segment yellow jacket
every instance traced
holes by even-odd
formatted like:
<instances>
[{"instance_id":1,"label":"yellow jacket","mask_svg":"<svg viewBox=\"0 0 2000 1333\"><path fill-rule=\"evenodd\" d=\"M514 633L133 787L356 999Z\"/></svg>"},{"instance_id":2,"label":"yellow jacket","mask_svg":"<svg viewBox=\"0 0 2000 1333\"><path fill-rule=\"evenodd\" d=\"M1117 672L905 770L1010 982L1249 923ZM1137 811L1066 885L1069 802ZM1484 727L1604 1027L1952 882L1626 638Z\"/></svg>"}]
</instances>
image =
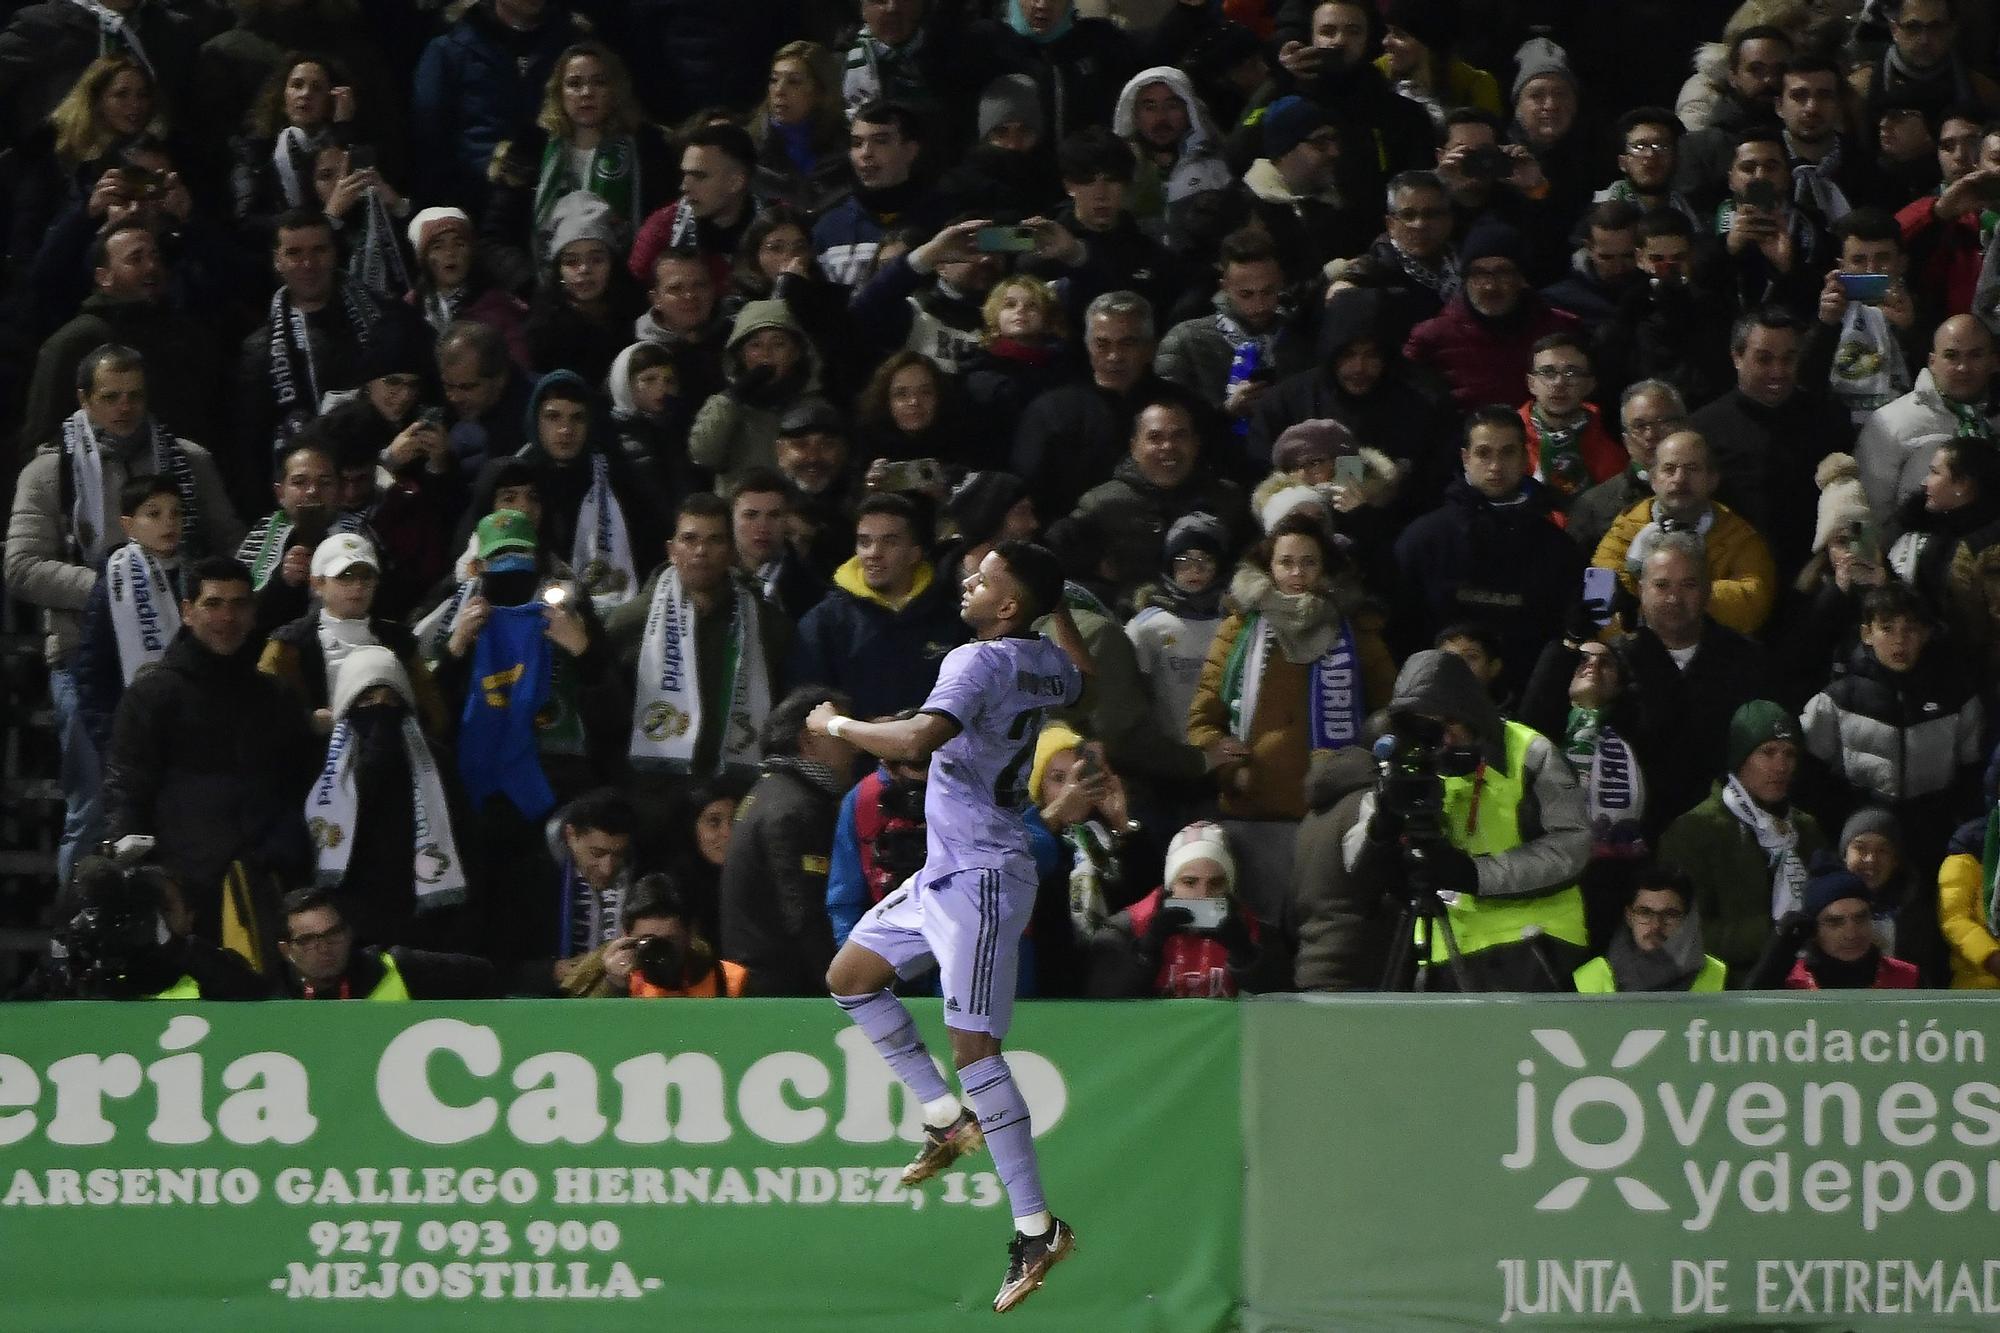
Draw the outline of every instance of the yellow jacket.
<instances>
[{"instance_id":1,"label":"yellow jacket","mask_svg":"<svg viewBox=\"0 0 2000 1333\"><path fill-rule=\"evenodd\" d=\"M1979 856L1959 852L1944 859L1939 871L1939 924L1950 950L1951 988L1956 989L2000 989L2000 979L1985 969L1986 960L2000 949L2000 945L1987 926L1982 904L1981 869Z\"/></svg>"},{"instance_id":2,"label":"yellow jacket","mask_svg":"<svg viewBox=\"0 0 2000 1333\"><path fill-rule=\"evenodd\" d=\"M1719 503L1712 506L1714 518L1709 530L1703 534L1710 585L1709 614L1722 625L1747 635L1755 634L1769 617L1776 601L1777 572L1767 544L1752 524ZM1627 552L1641 530L1651 522L1653 500L1648 497L1622 512L1613 522L1592 558L1592 565L1617 571L1625 587L1636 592L1636 583L1626 568Z\"/></svg>"}]
</instances>

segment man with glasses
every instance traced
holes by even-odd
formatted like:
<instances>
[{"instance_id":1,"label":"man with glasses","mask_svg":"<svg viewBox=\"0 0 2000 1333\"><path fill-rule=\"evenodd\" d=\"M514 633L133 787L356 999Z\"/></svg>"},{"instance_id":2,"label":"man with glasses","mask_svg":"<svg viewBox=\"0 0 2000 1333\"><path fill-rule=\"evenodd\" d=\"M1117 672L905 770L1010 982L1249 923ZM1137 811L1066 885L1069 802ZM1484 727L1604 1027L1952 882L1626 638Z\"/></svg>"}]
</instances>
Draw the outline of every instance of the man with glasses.
<instances>
[{"instance_id":1,"label":"man with glasses","mask_svg":"<svg viewBox=\"0 0 2000 1333\"><path fill-rule=\"evenodd\" d=\"M1603 954L1578 968L1573 976L1577 992L1585 994L1691 992L1720 992L1726 985L1727 966L1704 952L1692 885L1685 873L1671 866L1649 865L1639 872L1621 924Z\"/></svg>"},{"instance_id":2,"label":"man with glasses","mask_svg":"<svg viewBox=\"0 0 2000 1333\"><path fill-rule=\"evenodd\" d=\"M1939 113L1956 103L1971 103L1988 118L2000 113L2000 83L1968 66L1958 52L1958 12L1964 0L1903 0L1890 24L1891 44L1879 61L1856 70L1848 78L1854 94L1872 107L1878 98L1894 97Z\"/></svg>"},{"instance_id":3,"label":"man with glasses","mask_svg":"<svg viewBox=\"0 0 2000 1333\"><path fill-rule=\"evenodd\" d=\"M1594 552L1618 514L1652 495L1649 479L1658 445L1686 420L1686 408L1679 391L1663 380L1647 379L1629 386L1621 396L1621 433L1627 464L1618 474L1586 490L1571 506L1567 515L1567 531L1583 550Z\"/></svg>"},{"instance_id":4,"label":"man with glasses","mask_svg":"<svg viewBox=\"0 0 2000 1333\"><path fill-rule=\"evenodd\" d=\"M1644 106L1629 111L1620 118L1615 129L1620 148L1617 158L1620 177L1596 193L1595 202L1614 200L1630 203L1642 212L1667 206L1683 213L1693 222L1699 219L1694 209L1673 185L1680 160L1680 144L1684 131L1680 121L1664 107Z\"/></svg>"},{"instance_id":5,"label":"man with glasses","mask_svg":"<svg viewBox=\"0 0 2000 1333\"><path fill-rule=\"evenodd\" d=\"M1520 232L1504 223L1488 219L1474 226L1459 255L1463 287L1436 317L1416 326L1404 346L1404 356L1443 375L1451 386L1453 401L1462 412L1493 403L1519 402L1520 386L1532 365L1533 347L1546 335L1576 328L1574 316L1551 308L1527 286L1523 268L1524 244Z\"/></svg>"},{"instance_id":6,"label":"man with glasses","mask_svg":"<svg viewBox=\"0 0 2000 1333\"><path fill-rule=\"evenodd\" d=\"M1601 423L1597 406L1587 400L1597 387L1590 354L1583 340L1573 332L1557 332L1537 341L1526 383L1530 399L1519 408L1526 430L1530 473L1549 488L1556 511L1563 512L1587 487L1613 478L1624 465L1624 457Z\"/></svg>"},{"instance_id":7,"label":"man with glasses","mask_svg":"<svg viewBox=\"0 0 2000 1333\"><path fill-rule=\"evenodd\" d=\"M355 934L327 889L309 888L292 891L281 903L284 925L277 947L286 963L285 996L313 1000L358 1000L382 1002L489 998L500 994L496 972L487 960L464 953L439 953L402 947L355 946Z\"/></svg>"},{"instance_id":8,"label":"man with glasses","mask_svg":"<svg viewBox=\"0 0 2000 1333\"><path fill-rule=\"evenodd\" d=\"M1408 171L1395 176L1387 186L1384 229L1358 262L1383 294L1385 337L1399 344L1417 324L1436 316L1458 291L1462 280L1451 244L1454 220L1451 200L1441 179L1432 171Z\"/></svg>"}]
</instances>

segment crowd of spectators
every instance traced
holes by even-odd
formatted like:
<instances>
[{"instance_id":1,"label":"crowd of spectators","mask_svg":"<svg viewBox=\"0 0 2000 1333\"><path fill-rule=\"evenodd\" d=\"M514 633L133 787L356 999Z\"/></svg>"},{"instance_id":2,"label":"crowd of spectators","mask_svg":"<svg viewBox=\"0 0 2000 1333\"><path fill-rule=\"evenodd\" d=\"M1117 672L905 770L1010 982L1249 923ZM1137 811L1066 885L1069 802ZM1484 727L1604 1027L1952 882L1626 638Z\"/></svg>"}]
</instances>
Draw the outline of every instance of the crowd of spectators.
<instances>
[{"instance_id":1,"label":"crowd of spectators","mask_svg":"<svg viewBox=\"0 0 2000 1333\"><path fill-rule=\"evenodd\" d=\"M188 996L813 995L856 919L925 860L924 773L805 727L818 702L870 719L918 710L964 627L959 586L997 542L1033 537L1056 553L1097 675L1087 702L1046 719L1030 770L1028 828L1044 888L1020 963L1024 996L1225 996L1264 990L1999 987L2000 392L2000 21L1971 0L563 0L0 0L0 438L12 439L5 598L43 629L64 807L52 953L28 992Z\"/></svg>"}]
</instances>

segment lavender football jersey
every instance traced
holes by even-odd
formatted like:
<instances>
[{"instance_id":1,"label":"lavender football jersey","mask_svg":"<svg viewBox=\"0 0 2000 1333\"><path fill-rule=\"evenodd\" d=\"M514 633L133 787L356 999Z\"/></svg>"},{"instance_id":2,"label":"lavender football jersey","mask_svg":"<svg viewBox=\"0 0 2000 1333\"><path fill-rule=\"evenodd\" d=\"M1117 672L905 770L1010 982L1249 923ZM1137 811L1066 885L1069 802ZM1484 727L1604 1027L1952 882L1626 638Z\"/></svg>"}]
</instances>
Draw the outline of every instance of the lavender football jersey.
<instances>
[{"instance_id":1,"label":"lavender football jersey","mask_svg":"<svg viewBox=\"0 0 2000 1333\"><path fill-rule=\"evenodd\" d=\"M1044 713L1076 703L1082 692L1081 674L1059 646L1044 638L1009 637L960 645L946 656L923 711L949 716L961 731L933 753L926 792L927 859L920 881L926 884L965 869L1002 869L1032 884L1034 877L1023 815L1030 799L1026 788Z\"/></svg>"}]
</instances>

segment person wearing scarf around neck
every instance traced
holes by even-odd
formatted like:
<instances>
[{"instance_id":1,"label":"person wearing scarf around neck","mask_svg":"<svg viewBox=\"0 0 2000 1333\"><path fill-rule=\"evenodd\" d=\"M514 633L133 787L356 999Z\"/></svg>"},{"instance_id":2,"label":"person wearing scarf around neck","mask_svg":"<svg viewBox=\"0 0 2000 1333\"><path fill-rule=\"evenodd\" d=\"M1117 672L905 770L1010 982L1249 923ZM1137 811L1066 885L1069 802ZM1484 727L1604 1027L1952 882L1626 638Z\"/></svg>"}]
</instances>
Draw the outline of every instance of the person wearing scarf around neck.
<instances>
[{"instance_id":1,"label":"person wearing scarf around neck","mask_svg":"<svg viewBox=\"0 0 2000 1333\"><path fill-rule=\"evenodd\" d=\"M1027 404L1046 390L1067 382L1075 355L1064 337L1064 319L1059 301L1051 285L1029 275L1017 274L1002 278L987 294L983 310L985 329L983 350L969 361L961 373L970 416L996 449L1011 448L1016 424Z\"/></svg>"},{"instance_id":2,"label":"person wearing scarf around neck","mask_svg":"<svg viewBox=\"0 0 2000 1333\"><path fill-rule=\"evenodd\" d=\"M274 630L264 646L258 669L284 683L310 716L316 734L328 735L338 723L337 699L341 671L346 659L365 648L384 647L393 653L406 677L411 706L427 736L446 735L448 714L438 687L418 651L414 634L402 623L373 614L381 562L372 543L355 533L335 533L322 540L312 553L311 586L318 608Z\"/></svg>"},{"instance_id":3,"label":"person wearing scarf around neck","mask_svg":"<svg viewBox=\"0 0 2000 1333\"><path fill-rule=\"evenodd\" d=\"M1781 127L1760 125L1745 129L1736 137L1727 172L1727 195L1715 206L1712 231L1721 240L1726 261L1719 269L1740 302L1747 307L1770 303L1804 307L1813 292L1810 277L1833 251L1824 219L1794 203L1795 179Z\"/></svg>"},{"instance_id":4,"label":"person wearing scarf around neck","mask_svg":"<svg viewBox=\"0 0 2000 1333\"><path fill-rule=\"evenodd\" d=\"M1773 923L1801 908L1811 863L1827 842L1816 817L1792 803L1793 784L1805 736L1798 719L1777 702L1755 699L1739 707L1729 723L1725 773L1706 800L1672 822L1660 840L1659 859L1685 869L1695 883L1697 907L1708 930L1707 946L1735 972L1748 975L1771 937Z\"/></svg>"},{"instance_id":5,"label":"person wearing scarf around neck","mask_svg":"<svg viewBox=\"0 0 2000 1333\"><path fill-rule=\"evenodd\" d=\"M1870 509L1877 522L1887 522L1908 497L1923 491L1931 456L1947 439L1966 438L1990 444L1997 438L1995 396L1996 349L1993 335L1975 315L1958 315L1944 321L1933 336L1929 358L1911 390L1870 414L1858 433L1853 452Z\"/></svg>"},{"instance_id":6,"label":"person wearing scarf around neck","mask_svg":"<svg viewBox=\"0 0 2000 1333\"><path fill-rule=\"evenodd\" d=\"M1705 954L1693 887L1686 874L1668 865L1648 865L1638 871L1619 925L1602 955L1579 967L1573 975L1577 991L1584 994L1627 993L1720 992L1728 980L1726 964Z\"/></svg>"},{"instance_id":7,"label":"person wearing scarf around neck","mask_svg":"<svg viewBox=\"0 0 2000 1333\"><path fill-rule=\"evenodd\" d=\"M47 0L9 7L8 19L0 27L0 88L6 89L10 114L0 126L0 142L19 143L31 140L93 61L107 55L126 55L144 68L160 88L162 104L189 108L203 21L158 0Z\"/></svg>"},{"instance_id":8,"label":"person wearing scarf around neck","mask_svg":"<svg viewBox=\"0 0 2000 1333\"><path fill-rule=\"evenodd\" d=\"M851 186L846 158L847 128L835 56L816 41L792 41L772 55L765 99L750 119L749 132L759 151L752 190L765 205L786 204L814 217L842 197Z\"/></svg>"},{"instance_id":9,"label":"person wearing scarf around neck","mask_svg":"<svg viewBox=\"0 0 2000 1333\"><path fill-rule=\"evenodd\" d=\"M615 254L624 256L643 220L655 209L671 201L680 178L668 142L658 128L647 121L623 60L601 41L587 40L569 46L555 62L533 130L496 146L489 172L490 185L479 230L500 281L513 290L525 287L553 258L558 202L577 192L592 194L608 206Z\"/></svg>"},{"instance_id":10,"label":"person wearing scarf around neck","mask_svg":"<svg viewBox=\"0 0 2000 1333\"><path fill-rule=\"evenodd\" d=\"M1872 922L1874 902L1861 878L1842 866L1822 870L1807 884L1798 908L1779 921L1754 972L1744 981L1744 989L1831 990L1872 989L1917 989L1919 971L1913 964L1887 956L1875 939Z\"/></svg>"},{"instance_id":11,"label":"person wearing scarf around neck","mask_svg":"<svg viewBox=\"0 0 2000 1333\"><path fill-rule=\"evenodd\" d=\"M330 446L310 441L289 449L279 459L272 487L277 507L249 530L235 554L250 571L257 597L259 633L267 633L305 613L311 594L309 585L313 552L323 538L334 533L359 533L376 545L362 518L337 510L338 478Z\"/></svg>"},{"instance_id":12,"label":"person wearing scarf around neck","mask_svg":"<svg viewBox=\"0 0 2000 1333\"><path fill-rule=\"evenodd\" d=\"M355 272L370 271L369 285L381 295L398 295L409 286L392 218L409 213L409 202L385 182L372 166L350 166L359 144L356 134L357 101L347 73L324 55L294 52L275 64L248 118L248 131L231 141L235 160L231 176L236 221L253 244L270 235L279 217L291 210L324 208L335 224L350 232ZM315 189L324 168L332 173L332 190Z\"/></svg>"},{"instance_id":13,"label":"person wearing scarf around neck","mask_svg":"<svg viewBox=\"0 0 2000 1333\"><path fill-rule=\"evenodd\" d=\"M448 938L429 921L435 913L465 906L472 878L465 857L474 851L455 766L428 736L419 720L420 694L395 650L380 643L354 646L331 674L325 723L331 730L321 770L304 801L304 814L317 859L314 882L331 893L359 938L372 943L409 942L421 921L426 940Z\"/></svg>"},{"instance_id":14,"label":"person wearing scarf around neck","mask_svg":"<svg viewBox=\"0 0 2000 1333\"><path fill-rule=\"evenodd\" d=\"M1592 565L1617 571L1626 589L1636 592L1646 559L1669 530L1695 533L1701 538L1709 587L1709 614L1720 624L1747 636L1759 632L1777 603L1778 583L1774 561L1765 539L1748 521L1713 499L1722 479L1709 443L1698 431L1678 430L1660 443L1648 478L1654 498L1637 502L1616 518L1594 551Z\"/></svg>"},{"instance_id":15,"label":"person wearing scarf around neck","mask_svg":"<svg viewBox=\"0 0 2000 1333\"><path fill-rule=\"evenodd\" d=\"M1893 217L1878 208L1862 207L1851 211L1832 228L1840 247L1838 267L1828 273L1818 296L1816 320L1810 325L1801 356L1801 381L1826 383L1832 399L1847 410L1858 427L1875 411L1910 390L1914 381L1911 366L1922 352L1920 329L1925 323L1905 282L1907 262L1901 232ZM1872 301L1850 300L1843 285L1844 277L1881 273L1890 279L1886 293Z\"/></svg>"},{"instance_id":16,"label":"person wearing scarf around neck","mask_svg":"<svg viewBox=\"0 0 2000 1333\"><path fill-rule=\"evenodd\" d=\"M1563 330L1536 340L1526 381L1530 399L1520 407L1527 435L1530 473L1548 487L1559 515L1588 488L1616 476L1626 463L1626 456L1604 427L1597 406L1588 400L1598 384L1588 343L1580 334Z\"/></svg>"},{"instance_id":17,"label":"person wearing scarf around neck","mask_svg":"<svg viewBox=\"0 0 2000 1333\"><path fill-rule=\"evenodd\" d=\"M120 528L128 541L110 552L83 611L80 641L73 668L79 705L87 730L100 755L108 748L116 705L125 688L140 670L159 660L179 627L181 522L179 490L171 477L156 475L129 479L120 491Z\"/></svg>"},{"instance_id":18,"label":"person wearing scarf around neck","mask_svg":"<svg viewBox=\"0 0 2000 1333\"><path fill-rule=\"evenodd\" d=\"M1367 605L1358 577L1319 521L1308 513L1282 518L1238 570L1230 586L1231 611L1211 643L1188 714L1186 739L1206 752L1221 789L1221 810L1234 821L1297 821L1305 814L1303 782L1312 752L1360 743L1362 718L1388 699L1395 668L1381 636L1382 616Z\"/></svg>"},{"instance_id":19,"label":"person wearing scarf around neck","mask_svg":"<svg viewBox=\"0 0 2000 1333\"><path fill-rule=\"evenodd\" d=\"M664 500L632 472L616 445L604 437L590 388L579 375L557 370L538 381L531 395L525 427L529 441L516 458L536 465L540 513L538 527L543 544L572 567L602 614L634 598L642 562L661 549ZM488 463L476 484L467 516L475 521L488 511L496 480L509 459Z\"/></svg>"},{"instance_id":20,"label":"person wearing scarf around neck","mask_svg":"<svg viewBox=\"0 0 2000 1333\"><path fill-rule=\"evenodd\" d=\"M1959 51L1960 29L1955 9L1964 7L1966 0L1902 0L1888 26L1891 42L1879 60L1858 69L1848 76L1849 85L1862 102L1872 105L1892 94L1936 112L1955 106L1977 106L1990 117L2000 108L2000 82L1969 66Z\"/></svg>"},{"instance_id":21,"label":"person wearing scarf around neck","mask_svg":"<svg viewBox=\"0 0 2000 1333\"><path fill-rule=\"evenodd\" d=\"M471 219L462 209L432 206L414 214L405 233L415 260L412 287L403 299L418 311L435 338L441 339L460 319L489 325L504 335L511 361L524 372L531 370L531 355L524 332L528 305L497 282L475 249L476 239Z\"/></svg>"}]
</instances>

